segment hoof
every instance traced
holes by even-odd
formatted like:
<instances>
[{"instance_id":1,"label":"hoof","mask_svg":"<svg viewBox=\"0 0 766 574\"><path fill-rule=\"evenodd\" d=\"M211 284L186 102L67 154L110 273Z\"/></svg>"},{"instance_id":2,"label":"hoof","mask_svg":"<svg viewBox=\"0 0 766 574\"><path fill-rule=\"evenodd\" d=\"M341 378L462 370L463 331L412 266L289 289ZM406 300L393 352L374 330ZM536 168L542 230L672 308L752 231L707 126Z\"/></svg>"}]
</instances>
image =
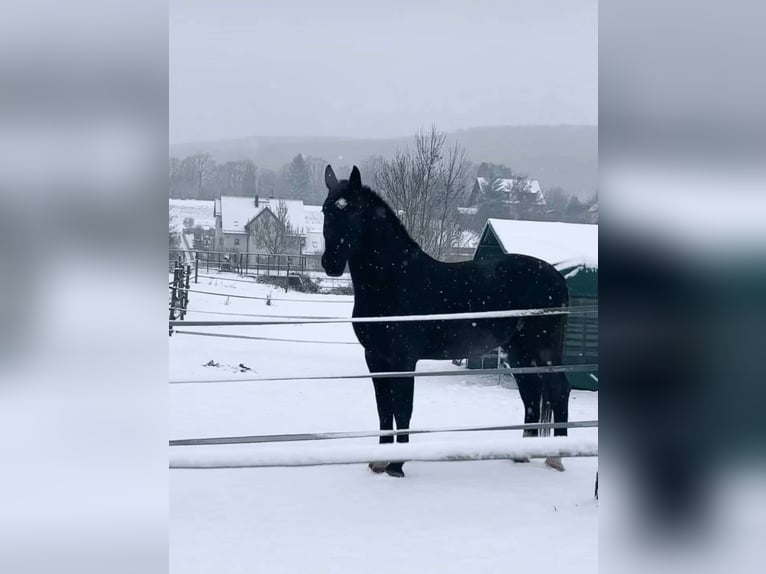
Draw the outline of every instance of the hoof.
<instances>
[{"instance_id":1,"label":"hoof","mask_svg":"<svg viewBox=\"0 0 766 574\"><path fill-rule=\"evenodd\" d=\"M399 462L392 462L387 465L384 470L387 475L398 478L402 478L406 476L405 475L403 469L403 463Z\"/></svg>"},{"instance_id":2,"label":"hoof","mask_svg":"<svg viewBox=\"0 0 766 574\"><path fill-rule=\"evenodd\" d=\"M547 457L545 460L546 467L547 466L554 469L560 472L564 472L566 470L562 462L560 457Z\"/></svg>"},{"instance_id":3,"label":"hoof","mask_svg":"<svg viewBox=\"0 0 766 574\"><path fill-rule=\"evenodd\" d=\"M388 463L381 461L377 461L368 463L368 467L374 474L379 474L383 473L386 469Z\"/></svg>"},{"instance_id":4,"label":"hoof","mask_svg":"<svg viewBox=\"0 0 766 574\"><path fill-rule=\"evenodd\" d=\"M518 458L512 458L511 460L515 463L529 463L530 461L529 457L520 457Z\"/></svg>"}]
</instances>

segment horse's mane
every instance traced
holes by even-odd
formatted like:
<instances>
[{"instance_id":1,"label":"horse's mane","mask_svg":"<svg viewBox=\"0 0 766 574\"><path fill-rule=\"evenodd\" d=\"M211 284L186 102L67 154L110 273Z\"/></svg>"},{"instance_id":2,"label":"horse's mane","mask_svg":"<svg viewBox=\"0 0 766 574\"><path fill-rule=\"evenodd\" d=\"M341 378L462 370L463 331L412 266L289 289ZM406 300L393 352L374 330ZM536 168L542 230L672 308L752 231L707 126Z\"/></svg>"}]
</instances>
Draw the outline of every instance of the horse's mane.
<instances>
[{"instance_id":1,"label":"horse's mane","mask_svg":"<svg viewBox=\"0 0 766 574\"><path fill-rule=\"evenodd\" d=\"M401 237L410 247L414 247L418 250L422 250L416 241L410 235L395 212L377 192L367 186L362 186L362 193L365 198L368 209L372 211L383 209L386 213L385 219L392 228L396 236Z\"/></svg>"}]
</instances>

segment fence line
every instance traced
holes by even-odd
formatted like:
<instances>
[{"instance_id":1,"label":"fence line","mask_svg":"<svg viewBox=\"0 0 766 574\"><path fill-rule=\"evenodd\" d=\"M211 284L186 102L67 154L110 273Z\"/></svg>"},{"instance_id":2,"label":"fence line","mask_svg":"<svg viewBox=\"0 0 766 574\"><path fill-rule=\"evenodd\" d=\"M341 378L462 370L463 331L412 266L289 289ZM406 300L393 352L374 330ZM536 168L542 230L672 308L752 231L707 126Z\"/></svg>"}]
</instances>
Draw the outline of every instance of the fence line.
<instances>
[{"instance_id":1,"label":"fence line","mask_svg":"<svg viewBox=\"0 0 766 574\"><path fill-rule=\"evenodd\" d=\"M291 339L268 337L250 336L229 334L192 331L187 331L175 330L174 333L179 334L226 338L251 340L294 343L323 344L359 345L359 342L343 341L325 341L313 340Z\"/></svg>"},{"instance_id":2,"label":"fence line","mask_svg":"<svg viewBox=\"0 0 766 574\"><path fill-rule=\"evenodd\" d=\"M251 279L236 278L219 275L205 275L199 274L196 276L200 279L210 279L245 283L255 285L272 286L267 283L260 283L256 280L259 276L254 277L250 275L242 276L239 277L251 277ZM346 279L332 278L323 278L324 281L338 281L347 284L351 282L350 278ZM263 277L268 277L264 275Z\"/></svg>"},{"instance_id":3,"label":"fence line","mask_svg":"<svg viewBox=\"0 0 766 574\"><path fill-rule=\"evenodd\" d=\"M405 434L409 435L441 433L474 432L525 430L547 430L561 428L598 428L598 420L589 421L575 421L564 423L531 423L497 426L473 427L453 427L376 431L347 431L316 433L298 433L240 436L217 437L190 439L177 439L169 441L169 446L198 446L244 444L288 442L366 438L375 438L401 435Z\"/></svg>"},{"instance_id":4,"label":"fence line","mask_svg":"<svg viewBox=\"0 0 766 574\"><path fill-rule=\"evenodd\" d=\"M581 457L598 456L598 440L591 437L549 437L543 438L527 437L513 440L494 441L476 445L441 443L405 443L381 445L337 445L320 449L307 447L299 448L264 447L244 452L202 452L184 449L171 451L169 468L174 469L219 469L330 465L341 464L360 464L375 460L420 461L465 461L557 457Z\"/></svg>"},{"instance_id":5,"label":"fence line","mask_svg":"<svg viewBox=\"0 0 766 574\"><path fill-rule=\"evenodd\" d=\"M186 291L201 294L242 299L259 300L270 300L274 302L313 303L319 303L352 304L354 299L342 300L309 299L279 298L268 297L262 296L242 295L222 293L212 292L194 289L185 289Z\"/></svg>"},{"instance_id":6,"label":"fence line","mask_svg":"<svg viewBox=\"0 0 766 574\"><path fill-rule=\"evenodd\" d=\"M339 323L378 323L435 321L504 318L520 318L568 314L581 314L598 313L598 305L589 306L527 309L458 313L436 314L392 316L359 317L289 321L184 321L185 326L205 327L228 326L259 326L281 324L305 324L316 323L320 324Z\"/></svg>"},{"instance_id":7,"label":"fence line","mask_svg":"<svg viewBox=\"0 0 766 574\"><path fill-rule=\"evenodd\" d=\"M210 314L232 316L239 316L265 318L298 319L343 319L343 317L335 316L311 316L289 315L279 315L259 314L241 313L217 311L212 311L193 309L186 309L187 312L191 313Z\"/></svg>"},{"instance_id":8,"label":"fence line","mask_svg":"<svg viewBox=\"0 0 766 574\"><path fill-rule=\"evenodd\" d=\"M170 384L199 384L222 383L267 382L277 382L301 380L345 380L379 378L425 377L444 376L470 376L490 374L532 374L566 372L589 372L598 370L598 364L585 364L581 365L565 365L503 368L497 369L455 370L437 371L412 371L378 372L360 374L332 375L277 377L240 378L218 379L198 379L169 381Z\"/></svg>"},{"instance_id":9,"label":"fence line","mask_svg":"<svg viewBox=\"0 0 766 574\"><path fill-rule=\"evenodd\" d=\"M263 285L257 282L256 277L253 277L252 280L222 276L214 276L198 274L198 279L212 279L229 281L236 282L246 283L254 285Z\"/></svg>"}]
</instances>

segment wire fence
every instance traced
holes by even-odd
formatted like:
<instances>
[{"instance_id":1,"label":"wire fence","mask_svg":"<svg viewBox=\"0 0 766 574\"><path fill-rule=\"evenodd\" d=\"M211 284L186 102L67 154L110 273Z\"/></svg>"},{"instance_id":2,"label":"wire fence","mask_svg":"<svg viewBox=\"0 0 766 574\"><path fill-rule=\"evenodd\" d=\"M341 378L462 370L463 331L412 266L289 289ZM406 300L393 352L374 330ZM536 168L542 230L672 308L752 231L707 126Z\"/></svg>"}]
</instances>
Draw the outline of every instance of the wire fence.
<instances>
[{"instance_id":1,"label":"wire fence","mask_svg":"<svg viewBox=\"0 0 766 574\"><path fill-rule=\"evenodd\" d=\"M272 319L341 319L344 317L336 316L322 316L308 315L304 316L300 315L285 315L263 314L243 313L219 311L214 311L186 308L187 313L211 314L215 315L232 316L252 317Z\"/></svg>"},{"instance_id":2,"label":"wire fence","mask_svg":"<svg viewBox=\"0 0 766 574\"><path fill-rule=\"evenodd\" d=\"M353 298L344 300L332 299L309 299L287 298L276 298L268 296L243 295L223 293L189 288L188 288L188 292L215 296L231 298L280 302L305 303L322 303L326 304L330 303L345 304L353 304Z\"/></svg>"},{"instance_id":3,"label":"wire fence","mask_svg":"<svg viewBox=\"0 0 766 574\"><path fill-rule=\"evenodd\" d=\"M447 427L378 431L334 431L319 433L296 433L241 436L214 437L170 440L168 446L198 446L271 443L366 438L392 437L404 435L487 432L525 430L542 430L582 428L598 428L598 420L588 421L572 421L564 423L529 423L509 425L458 427Z\"/></svg>"},{"instance_id":4,"label":"wire fence","mask_svg":"<svg viewBox=\"0 0 766 574\"><path fill-rule=\"evenodd\" d=\"M457 313L371 317L328 317L289 315L269 315L188 309L189 293L231 298L296 303L353 303L353 299L278 298L222 293L189 287L188 270L185 284L175 280L169 287L178 304L171 301L170 329L183 325L189 327L229 327L320 324L343 324L475 320L533 317L567 314L598 314L598 305L567 307ZM544 443L527 438L520 442L504 442L499 445L396 445L395 460L449 461L464 460L514 459L556 456L598 456L598 442L591 439L573 442L563 437L544 438ZM273 451L234 456L228 453L211 457L171 456L170 468L184 469L203 468L250 468L276 466L303 466L362 463L372 460L393 460L390 444L332 451L291 453ZM394 430L390 431L342 431L319 433L300 433L178 439L170 441L170 446L201 446L309 441L351 438L395 437L400 435L521 430L537 429L543 433L553 429L598 427L598 421L575 421L566 423L546 422L530 424L475 427L456 427ZM264 383L268 382L391 379L492 375L512 375L548 373L593 372L598 370L598 364L571 364L464 370L405 371L342 374L245 377L218 379L185 379L168 381L174 385L230 383ZM175 330L177 334L297 344L360 345L354 341L326 341L181 330ZM182 311L225 316L253 317L261 320L186 321L174 314ZM252 279L201 275L195 270L195 283L201 279L254 283Z\"/></svg>"},{"instance_id":5,"label":"wire fence","mask_svg":"<svg viewBox=\"0 0 766 574\"><path fill-rule=\"evenodd\" d=\"M321 324L344 323L381 323L439 321L461 320L538 317L543 316L567 314L586 314L597 313L598 306L567 307L511 310L438 314L361 317L334 318L324 319L304 319L285 321L185 321L184 325L197 327L238 326L258 326L282 324L303 324L316 323Z\"/></svg>"},{"instance_id":6,"label":"wire fence","mask_svg":"<svg viewBox=\"0 0 766 574\"><path fill-rule=\"evenodd\" d=\"M258 336L251 336L231 334L221 333L214 333L180 330L173 331L177 334L224 338L264 341L277 342L284 342L302 344L307 344L350 345L359 346L358 341L334 341L318 340L296 339Z\"/></svg>"},{"instance_id":7,"label":"wire fence","mask_svg":"<svg viewBox=\"0 0 766 574\"><path fill-rule=\"evenodd\" d=\"M247 383L295 381L354 380L375 378L384 379L396 379L412 377L433 377L468 376L492 374L507 374L512 375L569 372L589 372L598 370L598 364L583 364L581 365L553 365L526 367L517 367L486 369L462 370L414 371L402 371L380 372L349 374L303 375L272 377L252 377L217 379L187 379L171 380L169 384L201 384L224 383Z\"/></svg>"}]
</instances>

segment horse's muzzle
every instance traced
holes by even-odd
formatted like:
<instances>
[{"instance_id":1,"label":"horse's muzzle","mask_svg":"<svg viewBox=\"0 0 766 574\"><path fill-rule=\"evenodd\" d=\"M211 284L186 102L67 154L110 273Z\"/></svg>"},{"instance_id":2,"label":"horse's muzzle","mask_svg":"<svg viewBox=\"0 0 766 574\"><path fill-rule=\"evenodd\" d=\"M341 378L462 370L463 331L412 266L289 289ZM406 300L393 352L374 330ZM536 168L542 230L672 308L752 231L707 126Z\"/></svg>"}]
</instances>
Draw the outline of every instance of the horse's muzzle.
<instances>
[{"instance_id":1,"label":"horse's muzzle","mask_svg":"<svg viewBox=\"0 0 766 574\"><path fill-rule=\"evenodd\" d=\"M330 260L324 253L321 260L323 269L328 276L333 277L338 277L342 275L345 267L345 261L338 261Z\"/></svg>"}]
</instances>

